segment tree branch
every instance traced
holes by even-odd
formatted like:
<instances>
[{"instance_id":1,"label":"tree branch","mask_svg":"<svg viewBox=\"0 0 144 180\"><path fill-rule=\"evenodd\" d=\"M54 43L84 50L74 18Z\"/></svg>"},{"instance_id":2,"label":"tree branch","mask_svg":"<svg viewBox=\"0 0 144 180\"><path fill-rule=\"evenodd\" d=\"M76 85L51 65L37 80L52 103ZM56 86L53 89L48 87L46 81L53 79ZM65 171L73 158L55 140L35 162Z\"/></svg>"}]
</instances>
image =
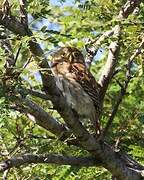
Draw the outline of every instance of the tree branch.
<instances>
[{"instance_id":1,"label":"tree branch","mask_svg":"<svg viewBox=\"0 0 144 180\"><path fill-rule=\"evenodd\" d=\"M113 76L114 71L117 64L118 60L117 60L119 52L119 40L115 41L117 42L112 42L110 46L109 51L108 57L103 70L100 77L99 82L102 88L101 89L100 97L101 95L101 101L103 104L103 100L109 84ZM136 7L140 5L141 1L142 0L128 0L124 6L122 7L120 12L117 18L117 20L123 19L128 17L134 10ZM118 38L120 35L120 25L116 25L113 29L114 35ZM101 38L103 39L101 35L100 40ZM113 49L112 51L110 50Z\"/></svg>"},{"instance_id":2,"label":"tree branch","mask_svg":"<svg viewBox=\"0 0 144 180\"><path fill-rule=\"evenodd\" d=\"M100 86L101 84L101 93L100 91L101 102L103 102L104 96L105 94L111 79L115 68L117 64L119 52L120 50L119 40L120 32L120 27L118 24L116 27L115 25L114 33L116 37L118 40L114 42L111 43L109 47L109 51L107 60L101 75L99 81Z\"/></svg>"},{"instance_id":3,"label":"tree branch","mask_svg":"<svg viewBox=\"0 0 144 180\"><path fill-rule=\"evenodd\" d=\"M20 6L20 14L21 22L25 27L26 31L28 28L28 20L26 8L27 4L27 1L25 0L19 0Z\"/></svg>"},{"instance_id":4,"label":"tree branch","mask_svg":"<svg viewBox=\"0 0 144 180\"><path fill-rule=\"evenodd\" d=\"M64 125L61 124L53 118L39 106L35 103L29 100L28 102L28 100L24 102L24 101L22 98L19 103L19 108L17 109L24 111L24 109L22 105L21 104L22 102L25 103L25 108L27 112L27 113L31 114L31 118L33 115L33 119L35 119L36 123L42 127L48 130L57 136L62 140L63 140L69 136L70 134L70 132L68 132L68 128L67 130ZM0 38L2 38L0 41L0 43L2 47L5 51L7 55L7 61L5 66L6 70L4 77L9 79L9 77L14 78L13 73L15 72L13 72L15 64L15 59L12 53L12 50L9 41L7 40L7 36L3 28L1 28L1 34ZM48 99L48 96L43 94L43 95L37 92L33 92L29 90L27 93L31 93L30 92L41 97L44 97ZM25 93L24 89L19 90L20 93L25 94ZM6 82L7 79L5 79Z\"/></svg>"},{"instance_id":5,"label":"tree branch","mask_svg":"<svg viewBox=\"0 0 144 180\"><path fill-rule=\"evenodd\" d=\"M114 28L112 28L112 30L107 31L102 34L98 39L88 42L85 46L87 51L87 54L85 62L87 67L90 68L92 62L95 55L96 55L99 48L102 42L107 38L113 35L114 33ZM92 45L92 47L90 48L87 47L90 45Z\"/></svg>"},{"instance_id":6,"label":"tree branch","mask_svg":"<svg viewBox=\"0 0 144 180\"><path fill-rule=\"evenodd\" d=\"M106 125L105 129L104 129L102 134L101 137L103 140L105 138L108 132L108 131L110 128L114 119L114 117L115 117L119 107L121 103L124 96L125 96L128 85L128 84L130 80L128 81L126 81L124 87L121 88L119 95L116 101L116 103L113 108L112 112Z\"/></svg>"},{"instance_id":7,"label":"tree branch","mask_svg":"<svg viewBox=\"0 0 144 180\"><path fill-rule=\"evenodd\" d=\"M17 91L21 94L30 95L41 98L42 99L46 100L50 100L51 97L50 97L44 93L34 90L22 87L20 88L18 88Z\"/></svg>"},{"instance_id":8,"label":"tree branch","mask_svg":"<svg viewBox=\"0 0 144 180\"><path fill-rule=\"evenodd\" d=\"M120 13L119 11L118 19L123 19L128 17L135 9L135 8L139 6L142 1L143 0L128 0L123 7L122 6Z\"/></svg>"},{"instance_id":9,"label":"tree branch","mask_svg":"<svg viewBox=\"0 0 144 180\"><path fill-rule=\"evenodd\" d=\"M108 131L110 128L112 124L117 112L121 102L122 102L122 100L125 95L130 81L132 77L131 74L131 70L132 64L135 58L136 57L141 53L143 48L144 48L144 39L143 37L142 41L139 46L134 52L130 58L129 59L126 65L127 69L125 76L126 76L126 79L123 86L121 86L121 89L119 95L115 104L112 111L111 116L110 116L106 126L102 134L102 138L104 138L108 132Z\"/></svg>"},{"instance_id":10,"label":"tree branch","mask_svg":"<svg viewBox=\"0 0 144 180\"><path fill-rule=\"evenodd\" d=\"M64 139L70 136L71 133L68 130L65 126L49 115L49 113L44 110L38 105L34 102L30 100L27 98L17 98L16 96L16 100L13 102L17 105L11 107L14 108L19 111L24 113L32 120L37 124L45 129L46 129L57 136L58 137L62 139Z\"/></svg>"},{"instance_id":11,"label":"tree branch","mask_svg":"<svg viewBox=\"0 0 144 180\"><path fill-rule=\"evenodd\" d=\"M18 157L14 157L5 161L0 163L0 172L2 172L13 167L18 167L22 165L36 163L41 163L54 164L63 165L80 166L87 166L85 167L94 166L100 166L101 164L100 162L95 159L95 158L91 156L87 157L81 157L67 156L52 154L44 154L46 155L41 154L37 155L39 154L34 155L32 154L26 154Z\"/></svg>"}]
</instances>

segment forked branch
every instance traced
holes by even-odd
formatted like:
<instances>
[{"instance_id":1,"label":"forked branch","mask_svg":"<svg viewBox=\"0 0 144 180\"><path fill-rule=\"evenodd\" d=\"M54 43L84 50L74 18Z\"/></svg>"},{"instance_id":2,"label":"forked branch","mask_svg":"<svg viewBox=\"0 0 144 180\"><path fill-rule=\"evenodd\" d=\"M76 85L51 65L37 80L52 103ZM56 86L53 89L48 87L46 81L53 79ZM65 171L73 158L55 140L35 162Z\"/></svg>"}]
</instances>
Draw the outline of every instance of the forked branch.
<instances>
[{"instance_id":1,"label":"forked branch","mask_svg":"<svg viewBox=\"0 0 144 180\"><path fill-rule=\"evenodd\" d=\"M108 131L110 128L113 122L119 107L121 103L123 98L125 95L127 91L128 86L132 77L131 68L135 58L139 55L141 54L142 50L143 48L144 50L144 39L143 37L142 41L139 46L134 52L130 58L128 60L126 66L127 70L125 75L125 79L126 79L124 83L121 87L121 89L119 93L118 97L114 106L111 114L104 130L102 136L102 138L104 138L108 132Z\"/></svg>"}]
</instances>

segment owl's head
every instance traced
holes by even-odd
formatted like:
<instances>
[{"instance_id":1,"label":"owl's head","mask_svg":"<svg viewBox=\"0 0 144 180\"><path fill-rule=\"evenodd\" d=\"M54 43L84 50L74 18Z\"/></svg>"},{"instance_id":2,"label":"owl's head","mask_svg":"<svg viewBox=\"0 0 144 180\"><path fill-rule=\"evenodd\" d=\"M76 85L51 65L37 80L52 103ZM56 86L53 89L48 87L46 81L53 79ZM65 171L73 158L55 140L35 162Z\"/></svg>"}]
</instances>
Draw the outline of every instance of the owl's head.
<instances>
[{"instance_id":1,"label":"owl's head","mask_svg":"<svg viewBox=\"0 0 144 180\"><path fill-rule=\"evenodd\" d=\"M71 64L72 63L80 63L84 64L84 58L82 54L77 48L71 47L63 47L59 49L52 57L53 62L57 63L66 62Z\"/></svg>"}]
</instances>

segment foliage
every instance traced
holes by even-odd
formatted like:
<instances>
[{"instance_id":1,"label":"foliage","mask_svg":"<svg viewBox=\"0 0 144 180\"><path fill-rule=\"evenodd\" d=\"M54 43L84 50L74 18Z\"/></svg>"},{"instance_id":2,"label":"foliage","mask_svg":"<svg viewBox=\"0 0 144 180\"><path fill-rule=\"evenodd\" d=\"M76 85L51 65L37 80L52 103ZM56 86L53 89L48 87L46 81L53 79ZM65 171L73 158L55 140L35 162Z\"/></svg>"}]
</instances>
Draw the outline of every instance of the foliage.
<instances>
[{"instance_id":1,"label":"foliage","mask_svg":"<svg viewBox=\"0 0 144 180\"><path fill-rule=\"evenodd\" d=\"M59 46L68 45L75 46L82 50L83 54L86 54L85 45L89 40L97 39L102 33L110 29L110 27L119 24L124 27L121 37L121 48L119 58L119 65L121 69L110 84L105 100L104 109L104 114L102 118L102 123L104 126L107 122L120 90L117 80L123 85L126 69L125 64L130 55L138 46L142 38L144 13L144 6L142 5L139 14L135 17L133 14L126 20L119 22L116 18L124 1L112 0L103 1L97 0L76 0L71 3L68 1L56 1L56 5L53 1L41 0L29 0L27 4L29 16L30 26L36 38L43 48L46 55L49 54ZM60 142L54 135L28 120L28 118L22 114L9 108L9 103L5 97L5 93L0 91L0 155L0 160L20 154L29 153L45 153L52 152L69 155L84 155L88 153L78 148L71 146L69 147L65 144ZM144 130L144 88L143 65L144 53L137 57L133 66L133 78L130 83L128 88L127 93L122 102L115 118L113 126L110 133L112 138L106 140L114 145L119 142L118 148L125 150L140 162L144 163L143 155L144 151L144 141L143 136ZM87 168L77 168L69 166L45 165L39 165L33 164L29 166L23 166L17 169L10 170L7 178L12 179L61 179L59 180L68 179L72 180L77 179L84 179L88 180L93 179L110 179L110 175L105 169L93 167ZM41 91L41 80L38 68L28 50L28 42L31 37L26 37L20 38L9 32L9 38L12 44L12 50L16 58L20 46L20 52L17 61L17 70L22 72L16 85L19 86L21 82L23 87L30 88ZM91 66L91 70L97 80L100 74L97 73L103 66L106 60L108 51L108 47L113 38L111 37L104 42L100 47L103 51L102 55L97 53L97 57ZM51 114L58 119L60 118L56 111L51 108L53 108L50 102L31 96L31 99L33 99ZM4 74L5 54L3 49L0 49L0 72ZM12 2L12 14L16 16L19 5L17 1ZM28 66L24 65L29 61Z\"/></svg>"}]
</instances>

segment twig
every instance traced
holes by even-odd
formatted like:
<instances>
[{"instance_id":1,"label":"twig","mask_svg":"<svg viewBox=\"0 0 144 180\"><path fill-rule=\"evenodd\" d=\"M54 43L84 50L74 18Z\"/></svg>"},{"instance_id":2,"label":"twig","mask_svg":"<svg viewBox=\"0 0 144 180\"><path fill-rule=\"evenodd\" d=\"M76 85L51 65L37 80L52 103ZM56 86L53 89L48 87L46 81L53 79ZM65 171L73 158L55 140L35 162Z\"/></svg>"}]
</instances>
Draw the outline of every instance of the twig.
<instances>
[{"instance_id":1,"label":"twig","mask_svg":"<svg viewBox=\"0 0 144 180\"><path fill-rule=\"evenodd\" d=\"M28 59L25 64L24 64L22 69L25 69L31 61L32 57L31 55L29 59L28 57Z\"/></svg>"},{"instance_id":2,"label":"twig","mask_svg":"<svg viewBox=\"0 0 144 180\"><path fill-rule=\"evenodd\" d=\"M28 138L32 139L30 138L41 139L45 139L46 140L51 139L55 139L56 141L56 137L48 135L49 136L42 136L38 135L28 134Z\"/></svg>"},{"instance_id":3,"label":"twig","mask_svg":"<svg viewBox=\"0 0 144 180\"><path fill-rule=\"evenodd\" d=\"M115 27L111 29L113 30L109 30L105 32L100 36L98 40L95 41L95 39L92 43L92 45L95 47L100 46L103 41L107 38L113 35L114 35L115 28Z\"/></svg>"},{"instance_id":4,"label":"twig","mask_svg":"<svg viewBox=\"0 0 144 180\"><path fill-rule=\"evenodd\" d=\"M115 105L114 106L111 114L104 130L103 131L101 138L104 139L106 135L107 134L110 127L111 126L115 116L118 110L120 104L124 96L125 96L127 87L130 80L130 79L126 81L124 86L125 87L121 88L120 93L118 97Z\"/></svg>"},{"instance_id":5,"label":"twig","mask_svg":"<svg viewBox=\"0 0 144 180\"><path fill-rule=\"evenodd\" d=\"M8 172L9 174L9 169L8 169L4 171L2 178L2 180L7 180Z\"/></svg>"},{"instance_id":6,"label":"twig","mask_svg":"<svg viewBox=\"0 0 144 180\"><path fill-rule=\"evenodd\" d=\"M141 54L143 49L144 49L144 37L143 37L141 42L139 46L135 51L131 57L130 58L127 65L127 68L130 69L135 58L136 57L140 54ZM129 71L129 73L130 73L130 72Z\"/></svg>"},{"instance_id":7,"label":"twig","mask_svg":"<svg viewBox=\"0 0 144 180\"><path fill-rule=\"evenodd\" d=\"M114 79L116 82L121 88L122 90L124 88L123 85L118 79L114 78Z\"/></svg>"},{"instance_id":8,"label":"twig","mask_svg":"<svg viewBox=\"0 0 144 180\"><path fill-rule=\"evenodd\" d=\"M27 95L31 95L37 97L38 97L45 100L50 100L50 97L47 95L41 92L36 91L31 89L26 89L28 88L20 87L22 88L18 88L17 91L21 94L25 94L25 97Z\"/></svg>"},{"instance_id":9,"label":"twig","mask_svg":"<svg viewBox=\"0 0 144 180\"><path fill-rule=\"evenodd\" d=\"M16 56L14 60L14 65L15 65L19 55L20 51L22 47L22 43L20 43L20 45L16 54Z\"/></svg>"},{"instance_id":10,"label":"twig","mask_svg":"<svg viewBox=\"0 0 144 180\"><path fill-rule=\"evenodd\" d=\"M52 30L45 29L47 30L43 31L46 33L55 34L65 37L70 38L73 36L70 34L64 34L58 31Z\"/></svg>"}]
</instances>

